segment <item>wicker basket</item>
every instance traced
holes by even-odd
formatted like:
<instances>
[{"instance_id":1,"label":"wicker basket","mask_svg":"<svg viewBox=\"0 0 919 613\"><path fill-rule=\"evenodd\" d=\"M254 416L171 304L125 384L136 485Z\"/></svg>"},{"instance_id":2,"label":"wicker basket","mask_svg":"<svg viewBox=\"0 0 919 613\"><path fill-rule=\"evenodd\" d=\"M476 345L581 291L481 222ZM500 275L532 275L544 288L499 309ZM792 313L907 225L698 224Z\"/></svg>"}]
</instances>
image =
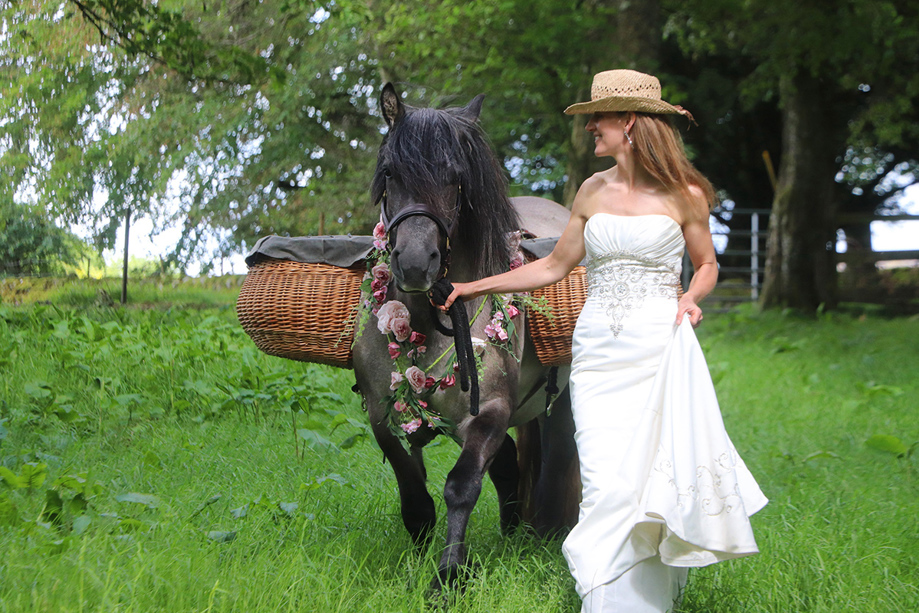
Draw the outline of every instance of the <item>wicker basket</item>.
<instances>
[{"instance_id":1,"label":"wicker basket","mask_svg":"<svg viewBox=\"0 0 919 613\"><path fill-rule=\"evenodd\" d=\"M572 336L576 322L586 300L587 282L585 267L578 266L564 279L553 285L532 292L532 296L537 299L545 297L551 310L549 316L532 311L528 315L528 324L532 341L539 359L543 365L553 366L570 364L572 357Z\"/></svg>"},{"instance_id":2,"label":"wicker basket","mask_svg":"<svg viewBox=\"0 0 919 613\"><path fill-rule=\"evenodd\" d=\"M351 368L351 346L353 341L355 308L360 300L360 287L365 270L363 265L346 268L323 264L312 264L267 258L251 265L237 301L237 315L243 328L261 350L268 354L300 361L320 363L346 368Z\"/></svg>"},{"instance_id":3,"label":"wicker basket","mask_svg":"<svg viewBox=\"0 0 919 613\"><path fill-rule=\"evenodd\" d=\"M365 270L363 265L345 268L324 264L311 264L268 258L251 265L237 301L237 314L243 328L261 350L268 354L300 361L320 363L346 368L351 368L351 346L354 334L355 308L360 302L360 287ZM530 313L528 322L535 349L540 362L545 365L563 365L571 362L571 339L575 323L586 298L586 275L583 267L578 267L559 283L533 292L535 298L546 297L551 311L551 319L539 313Z\"/></svg>"}]
</instances>

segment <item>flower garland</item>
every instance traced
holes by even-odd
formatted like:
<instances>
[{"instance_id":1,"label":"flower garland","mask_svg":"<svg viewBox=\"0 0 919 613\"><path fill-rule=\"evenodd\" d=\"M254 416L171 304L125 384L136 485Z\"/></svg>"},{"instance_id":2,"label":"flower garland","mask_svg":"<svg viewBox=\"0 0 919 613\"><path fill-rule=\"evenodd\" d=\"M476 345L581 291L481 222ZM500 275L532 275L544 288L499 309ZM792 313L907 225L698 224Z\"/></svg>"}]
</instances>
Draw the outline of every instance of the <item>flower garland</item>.
<instances>
[{"instance_id":1,"label":"flower garland","mask_svg":"<svg viewBox=\"0 0 919 613\"><path fill-rule=\"evenodd\" d=\"M373 233L373 250L368 258L368 270L362 284L363 312L376 314L378 330L388 337L388 354L394 365L390 388L393 394L385 397L385 417L391 430L408 450L407 436L423 427L427 427L461 442L456 433L456 424L428 406L433 395L455 387L457 368L455 351L451 348L429 365L426 373L418 364L419 358L426 354L426 335L411 329L411 316L407 307L399 301L386 299L392 275L389 265L389 253L385 227L382 221L375 226ZM480 357L488 344L510 351L512 342L517 330L514 319L520 314L520 308L514 304L515 296L497 295L492 298L491 320L484 328L489 341L472 338L477 363L481 366ZM515 232L509 238L510 269L517 268L525 262L520 247L520 232ZM446 358L443 373L438 377L430 375L435 366ZM486 300L473 319L478 316ZM362 325L366 320L366 314L362 319Z\"/></svg>"}]
</instances>

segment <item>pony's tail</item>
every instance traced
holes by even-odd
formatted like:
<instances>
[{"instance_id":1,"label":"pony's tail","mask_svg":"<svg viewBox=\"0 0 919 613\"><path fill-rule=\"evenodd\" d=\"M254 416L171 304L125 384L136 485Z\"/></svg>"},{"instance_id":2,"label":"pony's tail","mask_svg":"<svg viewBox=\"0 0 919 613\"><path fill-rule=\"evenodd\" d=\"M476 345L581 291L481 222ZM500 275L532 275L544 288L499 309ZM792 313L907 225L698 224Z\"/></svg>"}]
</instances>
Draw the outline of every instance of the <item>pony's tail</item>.
<instances>
[{"instance_id":1,"label":"pony's tail","mask_svg":"<svg viewBox=\"0 0 919 613\"><path fill-rule=\"evenodd\" d=\"M515 427L518 467L519 471L518 492L519 507L521 519L526 525L533 526L536 515L536 489L541 469L541 452L540 429L538 419L532 419L528 423Z\"/></svg>"},{"instance_id":2,"label":"pony's tail","mask_svg":"<svg viewBox=\"0 0 919 613\"><path fill-rule=\"evenodd\" d=\"M564 536L575 524L577 520L581 489L578 459L572 436L566 437L566 443L560 446L557 440L543 446L542 428L550 426L544 421L535 419L516 428L519 475L518 490L521 520L539 535L545 537Z\"/></svg>"}]
</instances>

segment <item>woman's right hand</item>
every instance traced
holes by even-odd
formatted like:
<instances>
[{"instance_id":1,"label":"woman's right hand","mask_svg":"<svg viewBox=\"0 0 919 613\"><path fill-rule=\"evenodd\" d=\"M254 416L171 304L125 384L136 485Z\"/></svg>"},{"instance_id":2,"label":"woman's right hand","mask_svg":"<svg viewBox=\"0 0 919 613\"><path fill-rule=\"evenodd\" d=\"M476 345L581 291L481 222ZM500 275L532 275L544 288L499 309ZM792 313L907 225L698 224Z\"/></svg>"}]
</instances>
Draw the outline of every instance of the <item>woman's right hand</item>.
<instances>
[{"instance_id":1,"label":"woman's right hand","mask_svg":"<svg viewBox=\"0 0 919 613\"><path fill-rule=\"evenodd\" d=\"M441 310L446 312L455 301L457 299L466 296L471 293L470 289L471 283L461 283L457 282L452 284L454 288L453 292L448 296L443 305L438 307Z\"/></svg>"}]
</instances>

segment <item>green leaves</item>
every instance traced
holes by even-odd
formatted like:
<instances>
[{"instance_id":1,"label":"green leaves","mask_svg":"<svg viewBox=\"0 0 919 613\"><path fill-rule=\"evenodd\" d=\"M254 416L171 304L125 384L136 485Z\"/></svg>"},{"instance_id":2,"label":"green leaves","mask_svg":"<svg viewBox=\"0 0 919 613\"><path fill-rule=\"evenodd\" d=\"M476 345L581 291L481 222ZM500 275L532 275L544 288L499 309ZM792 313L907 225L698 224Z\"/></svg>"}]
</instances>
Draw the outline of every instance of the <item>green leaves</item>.
<instances>
[{"instance_id":1,"label":"green leaves","mask_svg":"<svg viewBox=\"0 0 919 613\"><path fill-rule=\"evenodd\" d=\"M14 489L25 489L34 490L40 487L45 481L47 477L47 465L43 463L33 462L28 462L23 464L18 475L4 466L0 466L0 476L7 487Z\"/></svg>"},{"instance_id":2,"label":"green leaves","mask_svg":"<svg viewBox=\"0 0 919 613\"><path fill-rule=\"evenodd\" d=\"M154 495L150 494L133 493L122 494L115 497L117 501L125 503L131 503L144 506L149 509L155 509L162 505L162 503L160 499Z\"/></svg>"},{"instance_id":3,"label":"green leaves","mask_svg":"<svg viewBox=\"0 0 919 613\"><path fill-rule=\"evenodd\" d=\"M919 444L919 442L915 443L911 446L907 446L902 440L895 436L891 435L876 435L872 436L865 441L865 445L876 450L892 454L900 458L909 458Z\"/></svg>"}]
</instances>

